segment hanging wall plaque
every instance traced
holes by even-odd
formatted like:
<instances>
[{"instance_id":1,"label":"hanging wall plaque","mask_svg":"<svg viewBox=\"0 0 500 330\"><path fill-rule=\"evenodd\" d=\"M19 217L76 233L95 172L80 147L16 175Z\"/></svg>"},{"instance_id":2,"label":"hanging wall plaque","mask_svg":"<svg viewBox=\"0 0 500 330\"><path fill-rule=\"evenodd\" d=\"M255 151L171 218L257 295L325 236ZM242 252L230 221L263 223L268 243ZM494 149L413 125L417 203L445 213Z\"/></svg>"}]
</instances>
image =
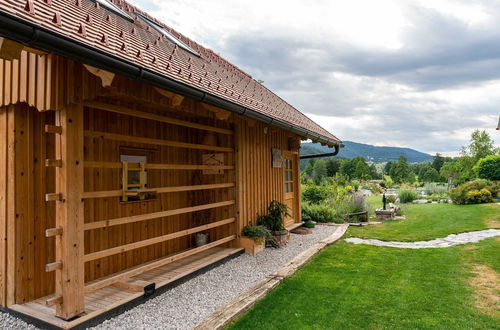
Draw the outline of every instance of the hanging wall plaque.
<instances>
[{"instance_id":1,"label":"hanging wall plaque","mask_svg":"<svg viewBox=\"0 0 500 330\"><path fill-rule=\"evenodd\" d=\"M281 168L283 160L281 150L276 148L274 148L270 151L272 151L272 168Z\"/></svg>"}]
</instances>

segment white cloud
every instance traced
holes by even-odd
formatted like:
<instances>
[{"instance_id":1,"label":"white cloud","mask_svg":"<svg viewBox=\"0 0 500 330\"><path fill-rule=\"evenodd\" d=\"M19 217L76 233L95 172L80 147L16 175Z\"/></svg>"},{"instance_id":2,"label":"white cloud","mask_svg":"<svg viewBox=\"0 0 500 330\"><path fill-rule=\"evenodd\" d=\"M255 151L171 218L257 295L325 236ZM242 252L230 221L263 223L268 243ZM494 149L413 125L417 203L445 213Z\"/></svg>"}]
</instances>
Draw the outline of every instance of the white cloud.
<instances>
[{"instance_id":1,"label":"white cloud","mask_svg":"<svg viewBox=\"0 0 500 330\"><path fill-rule=\"evenodd\" d=\"M460 146L467 143L473 129L485 129L500 143L500 135L495 129L500 111L500 4L495 0L421 0L405 1L395 0L283 1L255 0L251 1L133 0L132 2L175 29L219 53L258 79L263 79L269 88L342 139L384 145L412 147L429 153L440 152L455 155Z\"/></svg>"}]
</instances>

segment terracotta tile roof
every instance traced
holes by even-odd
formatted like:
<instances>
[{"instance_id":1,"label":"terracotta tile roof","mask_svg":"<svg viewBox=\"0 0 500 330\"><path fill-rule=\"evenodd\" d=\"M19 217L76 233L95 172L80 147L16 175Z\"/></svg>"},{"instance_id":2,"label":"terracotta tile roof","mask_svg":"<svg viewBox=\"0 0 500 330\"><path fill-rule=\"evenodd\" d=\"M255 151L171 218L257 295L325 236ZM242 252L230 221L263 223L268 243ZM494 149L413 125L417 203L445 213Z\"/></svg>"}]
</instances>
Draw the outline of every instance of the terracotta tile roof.
<instances>
[{"instance_id":1,"label":"terracotta tile roof","mask_svg":"<svg viewBox=\"0 0 500 330\"><path fill-rule=\"evenodd\" d=\"M111 1L133 19L131 20L117 14L94 0L1 0L0 9L14 15L113 55L131 62L175 80L197 88L218 97L225 99L273 118L278 119L320 135L328 140L341 142L340 140L269 90L246 73L209 49L205 48L155 19L139 9L122 0ZM136 12L159 25L200 55L200 57L178 46L139 17Z\"/></svg>"}]
</instances>

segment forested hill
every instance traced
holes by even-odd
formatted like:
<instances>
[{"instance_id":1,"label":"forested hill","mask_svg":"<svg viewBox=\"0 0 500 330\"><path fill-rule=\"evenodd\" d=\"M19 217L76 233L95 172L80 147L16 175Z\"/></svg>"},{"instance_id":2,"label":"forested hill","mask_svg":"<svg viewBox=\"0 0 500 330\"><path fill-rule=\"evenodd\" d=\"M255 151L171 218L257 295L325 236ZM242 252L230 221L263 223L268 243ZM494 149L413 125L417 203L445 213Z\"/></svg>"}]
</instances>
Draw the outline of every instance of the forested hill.
<instances>
[{"instance_id":1,"label":"forested hill","mask_svg":"<svg viewBox=\"0 0 500 330\"><path fill-rule=\"evenodd\" d=\"M419 162L432 161L433 156L413 149L407 148L376 146L348 141L343 141L345 147L341 149L338 158L342 158L351 159L360 156L377 163L398 160L401 155L404 155L410 163L415 163ZM333 149L331 149L318 143L302 143L301 148L301 155L316 154L318 153L333 152Z\"/></svg>"}]
</instances>

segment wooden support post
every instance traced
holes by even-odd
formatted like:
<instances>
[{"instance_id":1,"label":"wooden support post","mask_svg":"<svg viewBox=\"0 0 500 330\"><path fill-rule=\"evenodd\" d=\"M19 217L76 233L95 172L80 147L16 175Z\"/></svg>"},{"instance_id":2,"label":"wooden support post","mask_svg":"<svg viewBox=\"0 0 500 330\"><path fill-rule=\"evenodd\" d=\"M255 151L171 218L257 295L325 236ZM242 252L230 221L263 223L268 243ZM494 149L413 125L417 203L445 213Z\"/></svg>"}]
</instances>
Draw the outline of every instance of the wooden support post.
<instances>
[{"instance_id":1,"label":"wooden support post","mask_svg":"<svg viewBox=\"0 0 500 330\"><path fill-rule=\"evenodd\" d=\"M0 109L0 132L2 132L0 139L0 266L0 306L6 306L6 293L7 281L6 277L7 273L6 263L7 257L7 218L8 206L7 201L8 193L8 169L7 165L8 161L8 129L7 114L8 112L6 107Z\"/></svg>"},{"instance_id":2,"label":"wooden support post","mask_svg":"<svg viewBox=\"0 0 500 330\"><path fill-rule=\"evenodd\" d=\"M56 136L56 159L61 159L63 167L56 167L56 192L62 195L62 199L56 202L56 227L62 228L63 234L56 236L56 259L62 263L62 268L56 271L56 296L62 297L56 303L56 315L65 320L73 318L84 312L84 232L83 228L84 224L83 193L84 189L83 154L84 143L83 130L83 103L70 105L56 113L56 124L62 127L62 134Z\"/></svg>"},{"instance_id":3,"label":"wooden support post","mask_svg":"<svg viewBox=\"0 0 500 330\"><path fill-rule=\"evenodd\" d=\"M122 169L122 201L124 202L128 201L128 197L127 192L129 188L128 181L128 163L127 161L123 161L122 164L123 164Z\"/></svg>"}]
</instances>

